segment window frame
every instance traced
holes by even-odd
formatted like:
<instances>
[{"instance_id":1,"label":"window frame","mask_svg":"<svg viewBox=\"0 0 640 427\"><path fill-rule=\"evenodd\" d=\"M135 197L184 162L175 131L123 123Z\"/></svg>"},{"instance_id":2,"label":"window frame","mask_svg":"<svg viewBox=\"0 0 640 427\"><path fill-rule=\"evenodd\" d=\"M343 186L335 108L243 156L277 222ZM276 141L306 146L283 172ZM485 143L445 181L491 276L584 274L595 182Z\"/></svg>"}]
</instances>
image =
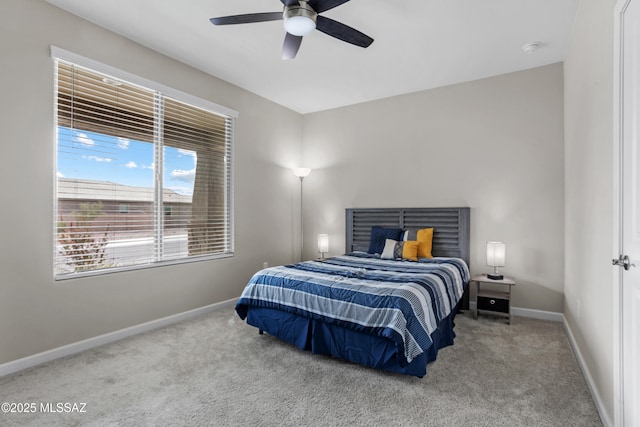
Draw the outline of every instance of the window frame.
<instances>
[{"instance_id":1,"label":"window frame","mask_svg":"<svg viewBox=\"0 0 640 427\"><path fill-rule=\"evenodd\" d=\"M57 247L58 234L55 226L58 209L58 199L57 168L53 167L54 187L54 198L53 215L54 221L53 240L54 280L58 281L90 276L100 275L172 265L233 257L235 252L234 205L234 170L235 158L234 151L235 121L240 114L236 111L228 108L153 81L68 51L52 45L49 49L56 68L58 60L66 62L140 86L158 93L163 97L170 98L182 103L226 117L231 120L228 151L232 160L229 163L228 184L225 188L228 200L226 210L229 220L228 229L229 243L229 249L222 253L204 254L175 259L157 260L151 263L126 266L122 266L70 273L56 273ZM57 105L58 82L55 78L53 86L54 92L54 165L57 165L58 106Z\"/></svg>"}]
</instances>

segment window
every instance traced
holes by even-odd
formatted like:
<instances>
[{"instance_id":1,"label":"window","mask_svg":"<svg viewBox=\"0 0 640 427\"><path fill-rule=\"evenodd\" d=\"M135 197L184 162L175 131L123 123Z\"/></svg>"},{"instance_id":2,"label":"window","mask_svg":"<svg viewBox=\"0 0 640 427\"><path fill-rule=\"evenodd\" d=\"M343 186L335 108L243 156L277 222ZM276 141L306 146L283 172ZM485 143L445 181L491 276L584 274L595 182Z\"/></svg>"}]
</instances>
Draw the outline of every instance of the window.
<instances>
[{"instance_id":1,"label":"window","mask_svg":"<svg viewBox=\"0 0 640 427\"><path fill-rule=\"evenodd\" d=\"M56 48L52 48L56 66L56 155L55 263L55 279L233 255L232 186L232 136L236 113L205 101L139 78Z\"/></svg>"}]
</instances>

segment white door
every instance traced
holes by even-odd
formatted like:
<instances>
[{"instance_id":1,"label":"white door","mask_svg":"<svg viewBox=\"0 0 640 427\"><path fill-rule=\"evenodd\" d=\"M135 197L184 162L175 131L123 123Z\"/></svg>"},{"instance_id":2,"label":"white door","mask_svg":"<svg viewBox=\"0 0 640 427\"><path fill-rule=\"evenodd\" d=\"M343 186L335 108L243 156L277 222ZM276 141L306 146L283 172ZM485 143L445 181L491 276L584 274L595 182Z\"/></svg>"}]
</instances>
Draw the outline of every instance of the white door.
<instances>
[{"instance_id":1,"label":"white door","mask_svg":"<svg viewBox=\"0 0 640 427\"><path fill-rule=\"evenodd\" d=\"M629 426L640 426L640 0L620 0L618 4L617 15L620 40L618 45L619 67L617 94L619 111L617 121L620 149L619 165L621 169L620 196L621 207L620 240L621 253L618 262L620 266L619 304L621 312L620 320L621 392L621 421L618 425Z\"/></svg>"}]
</instances>

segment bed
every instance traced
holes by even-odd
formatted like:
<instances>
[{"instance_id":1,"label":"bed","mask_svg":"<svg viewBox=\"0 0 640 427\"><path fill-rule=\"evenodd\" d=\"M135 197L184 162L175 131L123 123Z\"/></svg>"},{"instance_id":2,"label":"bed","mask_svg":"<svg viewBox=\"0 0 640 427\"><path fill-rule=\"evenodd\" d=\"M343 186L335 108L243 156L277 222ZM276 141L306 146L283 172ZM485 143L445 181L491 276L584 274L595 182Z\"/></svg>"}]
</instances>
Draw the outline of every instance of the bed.
<instances>
[{"instance_id":1,"label":"bed","mask_svg":"<svg viewBox=\"0 0 640 427\"><path fill-rule=\"evenodd\" d=\"M236 312L252 326L290 343L303 350L328 355L377 369L420 377L426 375L427 363L435 361L439 349L454 344L454 317L459 310L468 308L469 256L469 208L387 208L383 209L346 209L346 248L344 255L324 259L268 268L257 272L250 280L236 306ZM433 227L432 258L420 258L415 262L372 253L372 236L380 230L408 230Z\"/></svg>"}]
</instances>

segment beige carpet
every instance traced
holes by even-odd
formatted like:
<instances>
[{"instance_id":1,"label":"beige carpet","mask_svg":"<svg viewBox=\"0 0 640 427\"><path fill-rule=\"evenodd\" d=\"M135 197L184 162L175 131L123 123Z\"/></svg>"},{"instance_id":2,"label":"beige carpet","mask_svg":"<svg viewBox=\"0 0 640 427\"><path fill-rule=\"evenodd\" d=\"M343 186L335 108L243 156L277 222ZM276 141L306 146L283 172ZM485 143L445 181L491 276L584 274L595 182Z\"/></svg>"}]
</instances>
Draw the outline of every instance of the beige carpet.
<instances>
[{"instance_id":1,"label":"beige carpet","mask_svg":"<svg viewBox=\"0 0 640 427\"><path fill-rule=\"evenodd\" d=\"M147 426L300 426L311 425L334 426L601 426L596 409L561 324L515 317L511 326L496 318L482 317L477 321L465 315L457 316L456 344L441 351L437 361L429 365L427 375L422 379L380 372L330 358L302 352L243 323L230 307L201 317L62 359L0 379L0 402L36 403L37 413L0 413L0 426L32 425ZM40 404L54 408L60 403L86 403L83 413L41 413Z\"/></svg>"}]
</instances>

